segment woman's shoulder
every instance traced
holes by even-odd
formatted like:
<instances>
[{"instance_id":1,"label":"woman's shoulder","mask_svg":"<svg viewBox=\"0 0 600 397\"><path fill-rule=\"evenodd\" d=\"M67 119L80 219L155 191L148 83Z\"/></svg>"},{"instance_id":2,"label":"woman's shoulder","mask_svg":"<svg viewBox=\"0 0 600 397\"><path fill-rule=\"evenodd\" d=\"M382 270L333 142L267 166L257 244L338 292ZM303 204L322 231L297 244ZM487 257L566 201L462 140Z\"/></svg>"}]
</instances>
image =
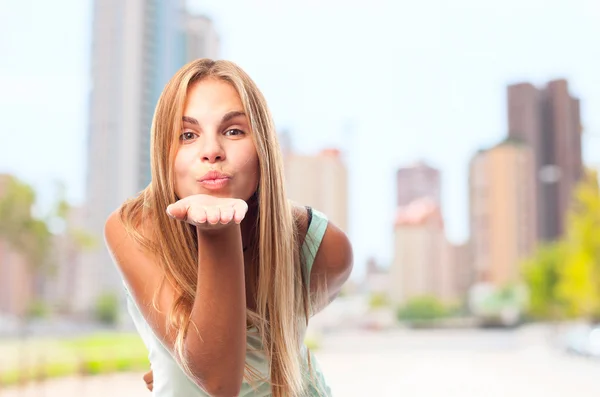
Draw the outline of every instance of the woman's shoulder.
<instances>
[{"instance_id":1,"label":"woman's shoulder","mask_svg":"<svg viewBox=\"0 0 600 397\"><path fill-rule=\"evenodd\" d=\"M309 206L294 204L292 210L296 226L298 241L299 245L303 245L307 240L306 238L308 234L320 234L320 229L324 230L327 226L328 220L326 216L317 210ZM315 236L311 236L313 240Z\"/></svg>"},{"instance_id":2,"label":"woman's shoulder","mask_svg":"<svg viewBox=\"0 0 600 397\"><path fill-rule=\"evenodd\" d=\"M296 222L298 229L299 233L303 239L311 228L318 227L326 227L329 222L327 215L312 207L304 205L294 204L292 209L294 218Z\"/></svg>"},{"instance_id":3,"label":"woman's shoulder","mask_svg":"<svg viewBox=\"0 0 600 397\"><path fill-rule=\"evenodd\" d=\"M156 227L151 215L148 211L138 211L129 206L125 203L110 214L105 221L104 230L104 237L105 243L116 263L121 264L120 257L125 256L130 252L135 251L145 252L147 254L151 253L153 244Z\"/></svg>"},{"instance_id":4,"label":"woman's shoulder","mask_svg":"<svg viewBox=\"0 0 600 397\"><path fill-rule=\"evenodd\" d=\"M152 212L150 208L144 208L141 206L134 205L129 201L124 203L112 212L107 218L105 222L105 230L113 231L126 231L131 233L133 231L140 234L145 237L150 238L156 226L153 220Z\"/></svg>"}]
</instances>

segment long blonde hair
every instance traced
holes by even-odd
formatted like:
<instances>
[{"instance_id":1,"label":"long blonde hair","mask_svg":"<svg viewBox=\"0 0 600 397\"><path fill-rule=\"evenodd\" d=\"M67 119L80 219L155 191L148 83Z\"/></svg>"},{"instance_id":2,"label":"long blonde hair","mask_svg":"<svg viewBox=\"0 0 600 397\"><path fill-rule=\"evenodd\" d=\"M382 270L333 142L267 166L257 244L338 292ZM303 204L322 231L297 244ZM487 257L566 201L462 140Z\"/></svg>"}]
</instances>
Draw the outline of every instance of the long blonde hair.
<instances>
[{"instance_id":1,"label":"long blonde hair","mask_svg":"<svg viewBox=\"0 0 600 397\"><path fill-rule=\"evenodd\" d=\"M306 325L309 314L309 304L306 274L300 258L297 225L284 190L283 162L272 117L262 94L248 75L234 63L222 60L199 59L188 64L179 70L166 86L158 101L152 125L151 138L151 161L152 179L150 185L135 198L125 203L121 209L121 217L126 227L138 242L159 260L165 275L164 280L174 286L176 298L167 315L167 331L175 333L175 353L180 363L188 370L184 353L184 340L190 324L190 315L196 291L198 259L195 227L169 218L164 209L177 200L174 187L173 164L177 149L176 131L180 130L184 106L188 89L193 83L208 77L220 79L229 83L237 90L251 126L253 140L259 157L260 179L257 193L258 203L256 257L258 268L256 311L247 310L247 321L258 328L270 367L270 379L273 396L297 396L303 394L304 389L302 357L302 327ZM142 236L137 229L142 221L151 223L152 236ZM252 383L257 374L246 364L245 378ZM154 299L155 308L158 294L157 290ZM190 247L186 251L180 247Z\"/></svg>"}]
</instances>

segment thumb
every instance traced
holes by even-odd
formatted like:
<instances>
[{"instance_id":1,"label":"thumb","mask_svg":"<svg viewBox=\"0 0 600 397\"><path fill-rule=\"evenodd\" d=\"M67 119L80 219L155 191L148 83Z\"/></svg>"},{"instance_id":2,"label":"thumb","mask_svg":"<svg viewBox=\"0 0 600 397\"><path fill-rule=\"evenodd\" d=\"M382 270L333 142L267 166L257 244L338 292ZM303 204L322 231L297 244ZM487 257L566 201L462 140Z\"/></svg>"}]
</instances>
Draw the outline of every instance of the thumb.
<instances>
[{"instance_id":1,"label":"thumb","mask_svg":"<svg viewBox=\"0 0 600 397\"><path fill-rule=\"evenodd\" d=\"M174 203L169 205L166 209L167 214L172 218L184 221L187 219L187 214L189 207L189 201L186 197Z\"/></svg>"}]
</instances>

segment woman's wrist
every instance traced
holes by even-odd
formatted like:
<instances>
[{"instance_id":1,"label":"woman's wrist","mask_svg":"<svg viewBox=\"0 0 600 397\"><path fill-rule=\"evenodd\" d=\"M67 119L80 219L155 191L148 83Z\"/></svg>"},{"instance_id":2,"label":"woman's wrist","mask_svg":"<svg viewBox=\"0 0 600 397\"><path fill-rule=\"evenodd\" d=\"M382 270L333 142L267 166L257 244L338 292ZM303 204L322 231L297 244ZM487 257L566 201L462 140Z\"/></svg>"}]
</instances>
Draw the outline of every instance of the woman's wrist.
<instances>
[{"instance_id":1,"label":"woman's wrist","mask_svg":"<svg viewBox=\"0 0 600 397\"><path fill-rule=\"evenodd\" d=\"M211 246L218 246L224 248L233 248L232 245L239 245L241 251L242 246L241 229L240 225L234 223L229 225L223 225L223 227L215 228L214 229L203 225L196 227L198 243L199 247L205 244L209 244Z\"/></svg>"}]
</instances>

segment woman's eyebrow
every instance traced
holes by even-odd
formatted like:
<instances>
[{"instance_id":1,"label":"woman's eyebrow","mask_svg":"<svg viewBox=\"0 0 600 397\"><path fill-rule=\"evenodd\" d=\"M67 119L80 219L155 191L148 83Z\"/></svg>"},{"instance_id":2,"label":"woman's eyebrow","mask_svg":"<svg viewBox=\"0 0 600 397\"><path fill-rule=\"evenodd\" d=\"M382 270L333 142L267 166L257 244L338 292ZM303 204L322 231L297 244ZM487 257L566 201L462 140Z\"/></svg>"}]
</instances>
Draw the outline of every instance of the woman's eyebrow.
<instances>
[{"instance_id":1,"label":"woman's eyebrow","mask_svg":"<svg viewBox=\"0 0 600 397\"><path fill-rule=\"evenodd\" d=\"M239 117L241 116L246 117L246 114L242 111L230 111L224 115L221 121L222 124L227 122L234 118Z\"/></svg>"},{"instance_id":2,"label":"woman's eyebrow","mask_svg":"<svg viewBox=\"0 0 600 397\"><path fill-rule=\"evenodd\" d=\"M222 117L221 124L225 123L237 117L242 117L240 116L246 117L246 114L242 111L231 111L227 113ZM198 120L192 117L187 116L183 116L182 119L183 122L199 126L199 124Z\"/></svg>"},{"instance_id":3,"label":"woman's eyebrow","mask_svg":"<svg viewBox=\"0 0 600 397\"><path fill-rule=\"evenodd\" d=\"M194 118L186 116L183 116L182 119L183 122L185 122L196 125L199 125L199 121Z\"/></svg>"}]
</instances>

